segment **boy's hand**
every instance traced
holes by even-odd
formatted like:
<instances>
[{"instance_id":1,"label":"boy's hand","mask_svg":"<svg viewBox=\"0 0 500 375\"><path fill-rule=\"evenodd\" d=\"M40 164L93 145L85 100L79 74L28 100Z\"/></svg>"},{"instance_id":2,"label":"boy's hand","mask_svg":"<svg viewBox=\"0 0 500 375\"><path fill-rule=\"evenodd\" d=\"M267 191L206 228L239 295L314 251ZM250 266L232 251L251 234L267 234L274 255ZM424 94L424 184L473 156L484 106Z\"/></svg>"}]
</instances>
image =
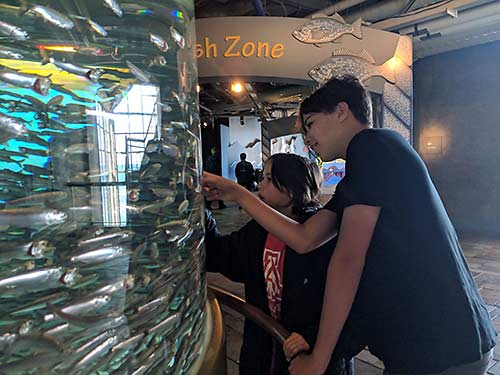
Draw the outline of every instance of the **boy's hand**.
<instances>
[{"instance_id":1,"label":"boy's hand","mask_svg":"<svg viewBox=\"0 0 500 375\"><path fill-rule=\"evenodd\" d=\"M295 357L298 354L304 351L307 351L311 348L304 338L304 337L299 334L294 332L288 338L284 343L283 350L287 360L289 361Z\"/></svg>"}]
</instances>

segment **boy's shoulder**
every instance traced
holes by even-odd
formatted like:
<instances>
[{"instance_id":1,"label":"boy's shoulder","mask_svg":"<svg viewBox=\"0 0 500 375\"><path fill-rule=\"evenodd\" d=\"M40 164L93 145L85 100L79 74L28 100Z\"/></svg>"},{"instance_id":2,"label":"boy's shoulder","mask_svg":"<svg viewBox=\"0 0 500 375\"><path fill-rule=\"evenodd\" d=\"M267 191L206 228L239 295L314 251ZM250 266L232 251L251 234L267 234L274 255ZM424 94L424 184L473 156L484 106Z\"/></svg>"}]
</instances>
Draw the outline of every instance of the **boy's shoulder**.
<instances>
[{"instance_id":1,"label":"boy's shoulder","mask_svg":"<svg viewBox=\"0 0 500 375\"><path fill-rule=\"evenodd\" d=\"M361 131L354 136L351 143L359 147L364 145L377 144L403 144L407 143L405 139L397 132L393 130L387 129L373 128L369 128Z\"/></svg>"},{"instance_id":2,"label":"boy's shoulder","mask_svg":"<svg viewBox=\"0 0 500 375\"><path fill-rule=\"evenodd\" d=\"M321 205L317 204L311 204L306 206L299 212L298 217L298 221L301 223L305 222L308 219L316 213L318 212L318 211L321 207Z\"/></svg>"}]
</instances>

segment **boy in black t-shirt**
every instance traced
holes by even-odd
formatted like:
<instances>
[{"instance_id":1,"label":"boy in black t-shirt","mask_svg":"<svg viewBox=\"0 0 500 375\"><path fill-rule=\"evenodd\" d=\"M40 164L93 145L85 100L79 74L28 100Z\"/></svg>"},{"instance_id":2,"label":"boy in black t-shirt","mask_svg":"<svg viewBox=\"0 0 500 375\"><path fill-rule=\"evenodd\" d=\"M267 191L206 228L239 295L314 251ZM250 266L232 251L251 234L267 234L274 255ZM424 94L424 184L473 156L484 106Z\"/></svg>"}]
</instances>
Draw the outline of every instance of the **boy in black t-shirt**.
<instances>
[{"instance_id":1,"label":"boy in black t-shirt","mask_svg":"<svg viewBox=\"0 0 500 375\"><path fill-rule=\"evenodd\" d=\"M341 158L346 159L346 173L328 205L302 224L294 222L265 206L232 182L209 175L204 176L204 191L211 199L219 197L235 200L263 227L301 253L309 252L339 231L339 238L334 255L330 262L319 334L312 355L299 355L290 366L291 375L314 375L322 373L344 325L369 347L370 351L384 362L387 374L421 375L426 374L480 375L486 373L496 334L483 301L467 266L456 234L437 191L421 158L397 133L383 129L371 129L371 105L368 94L358 80L352 77L333 78L302 102L300 110L301 126L307 144L325 161Z\"/></svg>"}]
</instances>

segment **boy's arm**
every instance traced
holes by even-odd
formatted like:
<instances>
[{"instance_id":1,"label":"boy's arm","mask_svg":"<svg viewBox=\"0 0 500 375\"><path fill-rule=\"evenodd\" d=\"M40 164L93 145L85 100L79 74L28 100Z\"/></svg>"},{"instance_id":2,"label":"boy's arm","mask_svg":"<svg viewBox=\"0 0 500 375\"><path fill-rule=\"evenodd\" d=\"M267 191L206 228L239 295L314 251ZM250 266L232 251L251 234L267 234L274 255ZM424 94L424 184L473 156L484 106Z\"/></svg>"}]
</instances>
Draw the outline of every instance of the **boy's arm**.
<instances>
[{"instance_id":1,"label":"boy's arm","mask_svg":"<svg viewBox=\"0 0 500 375\"><path fill-rule=\"evenodd\" d=\"M355 205L345 208L339 238L334 254L331 259L328 270L324 300L319 331L315 346L311 355L301 355L292 362L289 370L292 375L318 375L323 374L327 367L341 331L349 313L355 297L365 262L365 258L380 211L379 207L363 205Z\"/></svg>"},{"instance_id":2,"label":"boy's arm","mask_svg":"<svg viewBox=\"0 0 500 375\"><path fill-rule=\"evenodd\" d=\"M335 236L337 215L332 211L324 209L316 213L304 223L300 224L275 210L264 203L257 197L243 187L221 177L206 173L204 173L203 183L206 195L210 199L234 200L238 202L240 206L264 228L297 252L303 254L311 251L319 247Z\"/></svg>"},{"instance_id":3,"label":"boy's arm","mask_svg":"<svg viewBox=\"0 0 500 375\"><path fill-rule=\"evenodd\" d=\"M222 236L217 229L215 220L210 211L206 210L206 234L205 241L207 270L211 272L219 272L233 281L238 282L245 283L249 264L247 246L257 239L251 238L251 234L256 232L251 228L258 226L254 223L250 222L240 229L228 235Z\"/></svg>"}]
</instances>

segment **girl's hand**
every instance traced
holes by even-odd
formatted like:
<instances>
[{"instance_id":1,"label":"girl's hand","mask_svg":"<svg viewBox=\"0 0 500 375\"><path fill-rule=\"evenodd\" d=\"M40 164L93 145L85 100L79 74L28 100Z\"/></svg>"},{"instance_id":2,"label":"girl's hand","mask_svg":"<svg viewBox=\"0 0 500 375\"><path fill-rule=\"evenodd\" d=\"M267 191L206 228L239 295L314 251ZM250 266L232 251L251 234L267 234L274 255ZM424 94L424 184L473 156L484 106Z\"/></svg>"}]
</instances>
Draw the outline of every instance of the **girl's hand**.
<instances>
[{"instance_id":1,"label":"girl's hand","mask_svg":"<svg viewBox=\"0 0 500 375\"><path fill-rule=\"evenodd\" d=\"M287 360L289 361L295 357L298 354L304 351L308 351L311 347L309 345L302 335L294 332L288 338L284 343L283 348L284 353Z\"/></svg>"},{"instance_id":2,"label":"girl's hand","mask_svg":"<svg viewBox=\"0 0 500 375\"><path fill-rule=\"evenodd\" d=\"M239 194L240 190L244 188L234 182L224 178L207 172L203 172L202 183L202 191L208 200L228 200L237 201Z\"/></svg>"}]
</instances>

